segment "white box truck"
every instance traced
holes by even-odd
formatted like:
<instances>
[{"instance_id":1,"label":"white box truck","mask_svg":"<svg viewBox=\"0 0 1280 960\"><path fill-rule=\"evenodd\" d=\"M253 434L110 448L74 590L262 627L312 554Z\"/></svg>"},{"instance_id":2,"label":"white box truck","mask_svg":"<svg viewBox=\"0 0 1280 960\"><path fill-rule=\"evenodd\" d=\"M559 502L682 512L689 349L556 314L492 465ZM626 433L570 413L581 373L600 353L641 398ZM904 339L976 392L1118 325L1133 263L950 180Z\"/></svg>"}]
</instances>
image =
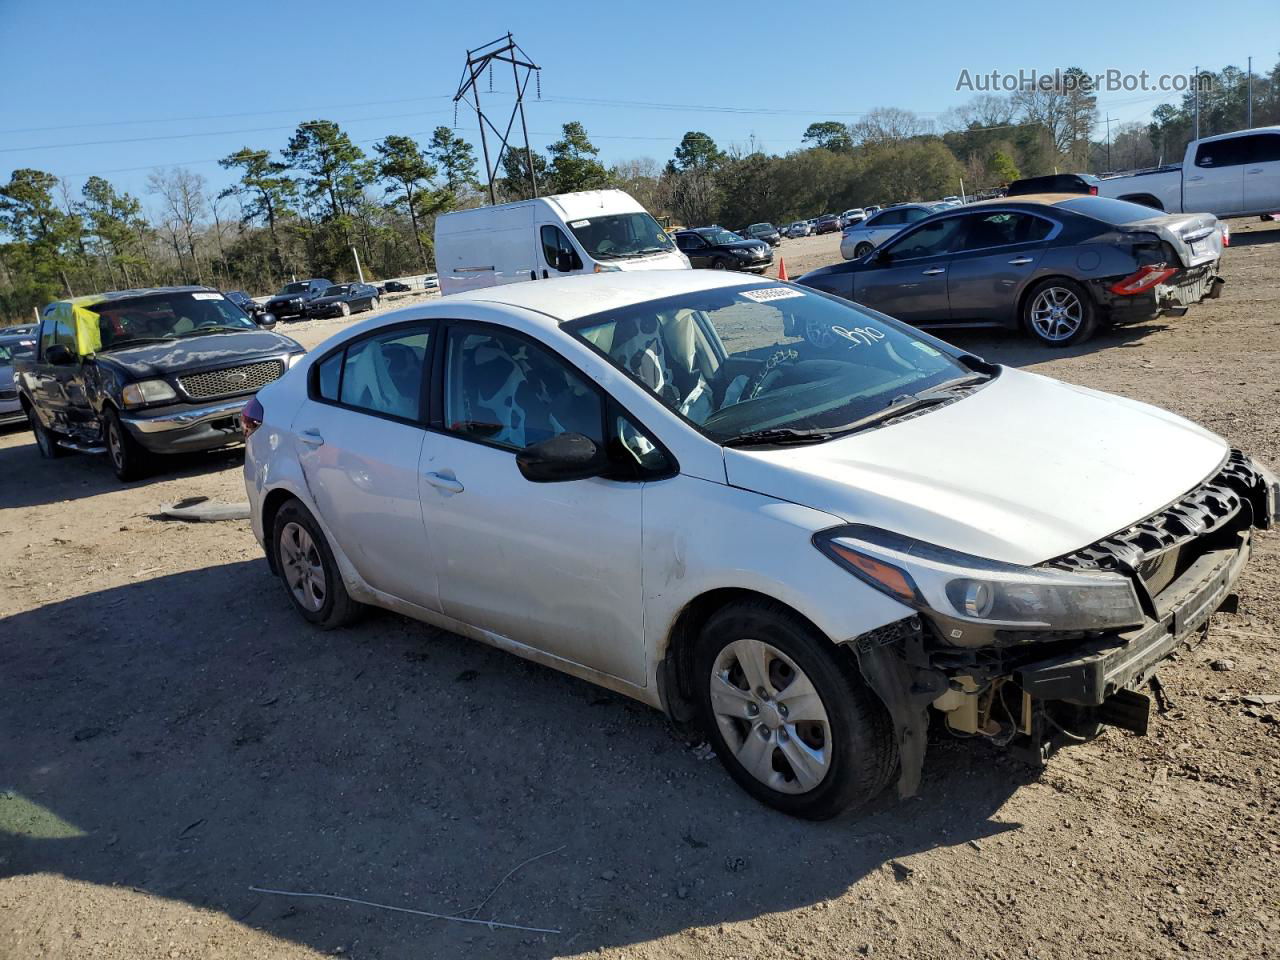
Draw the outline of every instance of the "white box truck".
<instances>
[{"instance_id":1,"label":"white box truck","mask_svg":"<svg viewBox=\"0 0 1280 960\"><path fill-rule=\"evenodd\" d=\"M465 290L568 275L626 270L690 269L690 262L657 222L637 201L621 190L609 189L540 197L529 200L453 212L438 217L435 228L435 250L441 294L445 295Z\"/></svg>"}]
</instances>

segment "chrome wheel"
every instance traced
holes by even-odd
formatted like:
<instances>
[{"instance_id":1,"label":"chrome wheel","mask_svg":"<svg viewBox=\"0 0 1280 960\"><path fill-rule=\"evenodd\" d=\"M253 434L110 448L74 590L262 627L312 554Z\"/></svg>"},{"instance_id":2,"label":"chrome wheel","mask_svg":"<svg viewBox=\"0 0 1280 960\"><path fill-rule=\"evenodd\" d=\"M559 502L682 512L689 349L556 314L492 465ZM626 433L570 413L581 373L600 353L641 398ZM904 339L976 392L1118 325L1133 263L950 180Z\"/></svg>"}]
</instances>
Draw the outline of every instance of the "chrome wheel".
<instances>
[{"instance_id":1,"label":"chrome wheel","mask_svg":"<svg viewBox=\"0 0 1280 960\"><path fill-rule=\"evenodd\" d=\"M1056 342L1068 339L1077 333L1084 321L1085 314L1084 307L1079 298L1073 291L1065 287L1051 286L1040 292L1033 300L1030 311L1031 324L1037 335L1047 341Z\"/></svg>"},{"instance_id":2,"label":"chrome wheel","mask_svg":"<svg viewBox=\"0 0 1280 960\"><path fill-rule=\"evenodd\" d=\"M370 310L375 311L379 309L380 303L378 297L373 297L370 302Z\"/></svg>"},{"instance_id":3,"label":"chrome wheel","mask_svg":"<svg viewBox=\"0 0 1280 960\"><path fill-rule=\"evenodd\" d=\"M818 320L810 318L806 320L804 333L806 341L816 348L823 350L829 349L835 342L835 335L831 332L830 327Z\"/></svg>"},{"instance_id":4,"label":"chrome wheel","mask_svg":"<svg viewBox=\"0 0 1280 960\"><path fill-rule=\"evenodd\" d=\"M711 708L721 734L740 765L756 779L775 791L792 794L806 793L816 788L828 774L832 757L831 724L821 698L812 682L793 660L776 647L761 641L743 638L726 645L716 659L709 679Z\"/></svg>"},{"instance_id":5,"label":"chrome wheel","mask_svg":"<svg viewBox=\"0 0 1280 960\"><path fill-rule=\"evenodd\" d=\"M109 455L113 464L117 471L123 470L125 458L124 441L119 428L113 419L108 419L106 431Z\"/></svg>"},{"instance_id":6,"label":"chrome wheel","mask_svg":"<svg viewBox=\"0 0 1280 960\"><path fill-rule=\"evenodd\" d=\"M344 302L339 305L341 317L345 317L349 316L351 312L349 304Z\"/></svg>"},{"instance_id":7,"label":"chrome wheel","mask_svg":"<svg viewBox=\"0 0 1280 960\"><path fill-rule=\"evenodd\" d=\"M297 522L290 522L281 530L279 556L283 575L290 590L298 604L310 612L318 612L323 608L327 594L323 559L309 532Z\"/></svg>"}]
</instances>

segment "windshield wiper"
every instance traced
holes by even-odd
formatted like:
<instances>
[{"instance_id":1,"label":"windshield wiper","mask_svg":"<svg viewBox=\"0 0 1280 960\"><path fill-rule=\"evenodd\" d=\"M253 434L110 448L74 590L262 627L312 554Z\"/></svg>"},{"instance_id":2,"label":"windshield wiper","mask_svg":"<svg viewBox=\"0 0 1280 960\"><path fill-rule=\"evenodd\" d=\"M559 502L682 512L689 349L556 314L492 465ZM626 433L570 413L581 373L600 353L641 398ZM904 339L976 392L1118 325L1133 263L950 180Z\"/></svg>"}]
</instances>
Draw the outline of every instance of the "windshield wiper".
<instances>
[{"instance_id":1,"label":"windshield wiper","mask_svg":"<svg viewBox=\"0 0 1280 960\"><path fill-rule=\"evenodd\" d=\"M109 351L124 346L128 346L151 343L162 343L171 342L176 337L168 336L163 337L141 337L115 341L103 348L104 351Z\"/></svg>"},{"instance_id":2,"label":"windshield wiper","mask_svg":"<svg viewBox=\"0 0 1280 960\"><path fill-rule=\"evenodd\" d=\"M832 438L834 434L827 430L801 430L790 428L771 428L746 432L721 441L723 446L732 447L741 446L803 444L823 442Z\"/></svg>"},{"instance_id":3,"label":"windshield wiper","mask_svg":"<svg viewBox=\"0 0 1280 960\"><path fill-rule=\"evenodd\" d=\"M833 428L833 432L839 434L850 433L871 426L878 425L911 412L932 406L943 405L958 399L957 391L965 387L991 379L991 375L983 374L973 374L947 381L919 394L903 394L896 397L887 406L876 412L838 428Z\"/></svg>"},{"instance_id":4,"label":"windshield wiper","mask_svg":"<svg viewBox=\"0 0 1280 960\"><path fill-rule=\"evenodd\" d=\"M210 325L201 327L180 335L181 338L197 336L215 332L237 332L251 330L252 327L219 325Z\"/></svg>"}]
</instances>

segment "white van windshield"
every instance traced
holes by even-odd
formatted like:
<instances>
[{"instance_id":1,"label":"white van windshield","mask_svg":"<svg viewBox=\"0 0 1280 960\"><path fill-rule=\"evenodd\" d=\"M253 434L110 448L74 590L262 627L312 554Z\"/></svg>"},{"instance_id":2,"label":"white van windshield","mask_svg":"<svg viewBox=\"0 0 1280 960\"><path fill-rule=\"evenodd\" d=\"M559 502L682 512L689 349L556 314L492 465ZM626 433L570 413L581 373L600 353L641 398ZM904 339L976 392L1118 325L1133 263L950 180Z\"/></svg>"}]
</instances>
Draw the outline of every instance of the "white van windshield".
<instances>
[{"instance_id":1,"label":"white van windshield","mask_svg":"<svg viewBox=\"0 0 1280 960\"><path fill-rule=\"evenodd\" d=\"M664 403L712 439L729 446L758 443L817 442L873 425L878 419L958 398L949 391L990 378L992 370L980 361L946 353L942 347L882 314L798 288L772 283L747 287L716 288L643 303L585 318L565 327L645 386ZM801 334L815 325L832 331L834 344L822 352L810 347Z\"/></svg>"},{"instance_id":2,"label":"white van windshield","mask_svg":"<svg viewBox=\"0 0 1280 960\"><path fill-rule=\"evenodd\" d=\"M671 240L652 216L644 212L597 216L569 221L568 225L588 255L597 260L616 260L669 252L674 249Z\"/></svg>"}]
</instances>

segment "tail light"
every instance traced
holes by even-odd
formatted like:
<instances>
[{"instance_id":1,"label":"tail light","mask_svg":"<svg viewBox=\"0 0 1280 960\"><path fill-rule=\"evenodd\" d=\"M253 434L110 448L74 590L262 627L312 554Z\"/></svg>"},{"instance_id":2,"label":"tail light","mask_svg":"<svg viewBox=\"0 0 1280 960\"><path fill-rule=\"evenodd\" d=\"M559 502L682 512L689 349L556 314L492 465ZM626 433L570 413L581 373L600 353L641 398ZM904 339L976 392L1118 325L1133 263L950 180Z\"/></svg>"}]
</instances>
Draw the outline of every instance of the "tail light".
<instances>
[{"instance_id":1,"label":"tail light","mask_svg":"<svg viewBox=\"0 0 1280 960\"><path fill-rule=\"evenodd\" d=\"M1221 224L1222 238L1222 243L1223 247L1228 247L1230 244L1230 230L1226 223Z\"/></svg>"},{"instance_id":2,"label":"tail light","mask_svg":"<svg viewBox=\"0 0 1280 960\"><path fill-rule=\"evenodd\" d=\"M264 409L256 396L246 404L241 413L241 422L244 441L247 442L251 435L262 425L264 417Z\"/></svg>"},{"instance_id":3,"label":"tail light","mask_svg":"<svg viewBox=\"0 0 1280 960\"><path fill-rule=\"evenodd\" d=\"M1098 195L1098 187L1095 185L1090 185L1088 189L1089 195L1096 196Z\"/></svg>"},{"instance_id":4,"label":"tail light","mask_svg":"<svg viewBox=\"0 0 1280 960\"><path fill-rule=\"evenodd\" d=\"M1178 269L1168 267L1163 263L1144 265L1136 272L1112 284L1110 288L1111 292L1122 296L1139 294L1152 289L1176 273Z\"/></svg>"}]
</instances>

